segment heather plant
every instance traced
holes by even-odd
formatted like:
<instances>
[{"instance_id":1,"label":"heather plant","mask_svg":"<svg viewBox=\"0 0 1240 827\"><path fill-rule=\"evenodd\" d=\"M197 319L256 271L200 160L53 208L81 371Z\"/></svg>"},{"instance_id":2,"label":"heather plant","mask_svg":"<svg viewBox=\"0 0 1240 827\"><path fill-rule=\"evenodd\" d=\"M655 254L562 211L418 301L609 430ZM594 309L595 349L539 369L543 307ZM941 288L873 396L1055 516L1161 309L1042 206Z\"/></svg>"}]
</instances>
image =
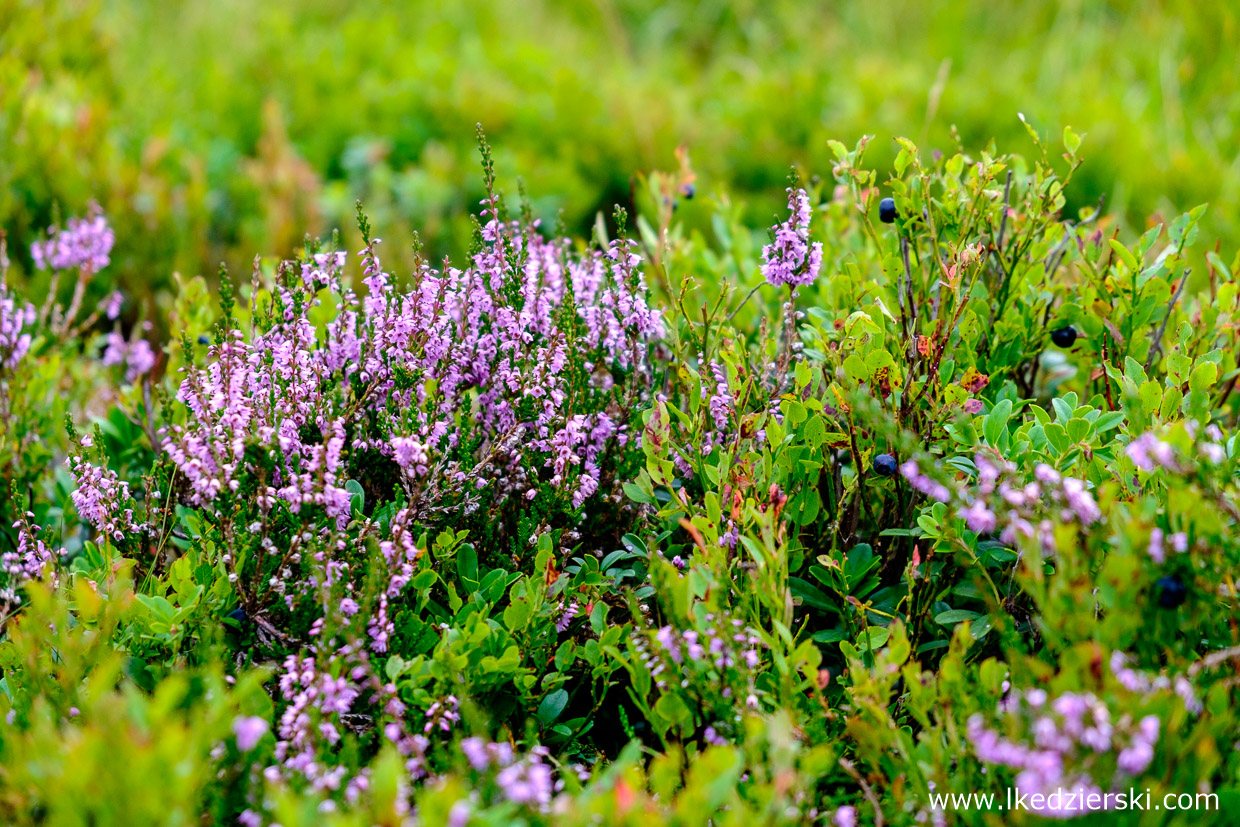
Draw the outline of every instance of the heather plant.
<instances>
[{"instance_id":1,"label":"heather plant","mask_svg":"<svg viewBox=\"0 0 1240 827\"><path fill-rule=\"evenodd\" d=\"M599 225L589 243L552 232L497 190L490 148L482 141L484 196L468 260L432 264L414 240L411 271L386 266L364 209L357 214L359 250L309 238L295 260L256 260L248 278L184 279L163 320L173 339L157 349L143 326L120 318L104 271L111 225L96 211L49 234L31 255L67 275L43 312L8 286L0 297L10 529L3 554L5 639L0 645L0 805L11 822L138 819L259 824L757 823L910 824L1091 817L1081 801L1046 800L1022 813L942 805L941 794L1074 791L1103 797L1106 819L1145 824L1122 793L1234 795L1237 534L1234 262L1196 247L1203 207L1129 241L1099 208L1065 212L1082 142L1067 129L1061 154L1032 129L1029 156L959 153L930 159L902 138L887 181L865 163L869 140L831 144L831 181L792 172L782 212L755 231L725 198L715 202L712 238L677 223L672 197L696 192L691 165L643 179L651 209ZM91 772L122 732L136 739L130 764ZM160 797L126 805L135 774L155 765ZM55 396L67 369L89 381L49 406L16 401ZM1225 820L1225 810L1197 808L1168 818Z\"/></svg>"}]
</instances>

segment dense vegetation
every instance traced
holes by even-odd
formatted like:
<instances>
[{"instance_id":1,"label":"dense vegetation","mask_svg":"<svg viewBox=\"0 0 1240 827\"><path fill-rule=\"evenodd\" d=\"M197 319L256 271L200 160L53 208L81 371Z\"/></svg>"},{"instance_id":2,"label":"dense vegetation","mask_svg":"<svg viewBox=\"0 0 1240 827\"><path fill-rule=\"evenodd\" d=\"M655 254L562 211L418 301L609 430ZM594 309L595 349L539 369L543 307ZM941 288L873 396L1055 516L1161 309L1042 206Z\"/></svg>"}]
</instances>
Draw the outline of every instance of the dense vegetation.
<instances>
[{"instance_id":1,"label":"dense vegetation","mask_svg":"<svg viewBox=\"0 0 1240 827\"><path fill-rule=\"evenodd\" d=\"M1115 823L1224 823L1237 785L1237 572L1238 260L1199 238L1204 206L1136 236L1093 208L1071 209L1081 141L1069 128L1052 149L1030 128L1025 157L980 151L925 155L901 138L887 179L864 161L869 141L826 144L833 158L817 176L793 174L778 224L761 230L727 199L703 204L711 235L681 223L678 203L701 202L691 164L641 178L643 213L598 223L589 243L539 222L530 203L497 192L494 160L483 141L482 203L466 256L442 263L412 238L379 240L360 206L354 248L329 238L208 281L183 277L158 320L115 288L114 231L127 217L94 211L49 229L19 254L40 272L46 301L10 284L0 288L0 463L5 481L0 709L0 809L9 823L590 824L1006 823L1012 814L933 807L932 794L1022 791L1220 793L1224 810L1056 812ZM412 239L407 268L383 262ZM147 336L152 322L171 331L167 346Z\"/></svg>"}]
</instances>

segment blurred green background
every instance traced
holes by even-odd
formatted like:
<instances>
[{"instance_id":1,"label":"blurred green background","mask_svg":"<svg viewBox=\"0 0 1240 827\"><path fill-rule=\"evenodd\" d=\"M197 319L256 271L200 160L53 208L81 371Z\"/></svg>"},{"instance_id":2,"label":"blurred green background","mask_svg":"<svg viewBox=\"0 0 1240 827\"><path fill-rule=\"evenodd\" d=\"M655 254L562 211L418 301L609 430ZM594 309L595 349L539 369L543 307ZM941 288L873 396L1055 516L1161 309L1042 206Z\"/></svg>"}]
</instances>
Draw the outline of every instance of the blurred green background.
<instances>
[{"instance_id":1,"label":"blurred green background","mask_svg":"<svg viewBox=\"0 0 1240 827\"><path fill-rule=\"evenodd\" d=\"M415 227L435 256L462 251L470 235L469 215L482 195L473 124L482 122L495 148L500 184L511 195L522 175L539 214L552 220L561 209L570 231L586 232L598 210L629 202L635 172L675 167L674 148L688 145L701 194L744 201L758 226L780 210L789 165L829 175L829 137L853 144L864 132L877 135L871 161L894 158L892 135L906 135L930 150L954 148L953 125L966 149L980 149L993 137L1005 151L1033 150L1016 112L1057 141L1065 124L1087 135L1070 208L1107 196L1110 207L1139 230L1149 218L1211 201L1205 230L1233 238L1240 204L1240 5L1223 2L996 2L985 0L858 2L619 0L529 0L384 3L362 0L142 2L135 0L0 0L0 215L18 271L27 267L32 230L50 223L56 203L67 216L97 199L118 229L113 269L130 291L159 289L173 273L212 273L222 259L245 273L254 254L288 254L308 232L350 231L354 199L362 198L392 257L401 255ZM708 208L702 197L681 205L682 220L706 229Z\"/></svg>"}]
</instances>

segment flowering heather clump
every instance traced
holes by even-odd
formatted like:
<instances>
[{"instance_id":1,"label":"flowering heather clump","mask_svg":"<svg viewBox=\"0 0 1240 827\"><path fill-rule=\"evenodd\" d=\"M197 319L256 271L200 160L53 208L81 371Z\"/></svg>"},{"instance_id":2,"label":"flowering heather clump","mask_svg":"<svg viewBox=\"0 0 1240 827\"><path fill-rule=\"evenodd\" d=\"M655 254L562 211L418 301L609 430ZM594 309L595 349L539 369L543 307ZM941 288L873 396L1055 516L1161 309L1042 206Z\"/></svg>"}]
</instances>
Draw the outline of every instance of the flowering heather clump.
<instances>
[{"instance_id":1,"label":"flowering heather clump","mask_svg":"<svg viewBox=\"0 0 1240 827\"><path fill-rule=\"evenodd\" d=\"M96 466L83 456L79 455L68 458L68 465L77 486L71 496L78 515L104 537L119 543L131 535L141 533L146 528L136 520L134 514L134 503L128 483L120 479L115 472L105 467ZM81 441L82 450L88 449L94 444L91 436L84 436Z\"/></svg>"},{"instance_id":2,"label":"flowering heather clump","mask_svg":"<svg viewBox=\"0 0 1240 827\"><path fill-rule=\"evenodd\" d=\"M628 442L628 413L612 371L641 376L649 342L661 334L660 314L648 307L638 260L625 241L614 242L607 250L577 253L566 240L545 241L536 228L490 219L482 231L483 247L468 268L437 271L423 265L408 292L398 291L380 263L375 239L360 253L368 293L362 298L339 281L345 255L319 253L301 264L284 266L269 307L259 312L250 337L233 328L211 350L206 368L188 367L178 395L192 413L187 425L174 427L169 452L191 487L191 503L204 506L263 470L245 458L245 446L256 442L278 452L262 502L321 503L341 518L348 499L332 481L343 452L372 451L395 461L410 505L423 515L453 499L477 509L481 496L501 500L529 488L528 480L546 474L551 487L578 507L599 488L605 451ZM310 320L322 289L340 295L336 315L320 334ZM336 433L321 458L311 447L325 427Z\"/></svg>"},{"instance_id":3,"label":"flowering heather clump","mask_svg":"<svg viewBox=\"0 0 1240 827\"><path fill-rule=\"evenodd\" d=\"M7 371L12 373L30 348L32 337L29 328L36 321L36 314L33 305L21 302L6 284L2 270L0 270L0 372Z\"/></svg>"},{"instance_id":4,"label":"flowering heather clump","mask_svg":"<svg viewBox=\"0 0 1240 827\"><path fill-rule=\"evenodd\" d=\"M1126 715L1114 720L1106 704L1090 693L1066 692L1053 698L1040 689L1013 692L1004 702L1005 715L1020 717L1028 734L1029 741L1007 740L986 726L981 713L969 719L968 734L975 756L984 763L1004 766L1018 771L1013 784L1023 794L1045 795L1045 805L1036 812L1051 818L1072 818L1089 813L1083 798L1077 795L1064 806L1057 806L1053 793L1062 790L1102 796L1109 792L1114 800L1127 793L1126 785L1143 774L1153 761L1160 734L1160 719L1152 714L1135 721ZM1097 775L1101 767L1115 766L1115 779L1099 781ZM1120 793L1121 781L1126 788Z\"/></svg>"},{"instance_id":5,"label":"flowering heather clump","mask_svg":"<svg viewBox=\"0 0 1240 827\"><path fill-rule=\"evenodd\" d=\"M817 279L822 264L823 248L821 242L810 243L811 208L808 195L804 189L797 187L788 187L788 207L790 215L787 221L772 227L773 241L762 249L762 273L768 283L777 286L786 284L795 287L811 284Z\"/></svg>"},{"instance_id":6,"label":"flowering heather clump","mask_svg":"<svg viewBox=\"0 0 1240 827\"><path fill-rule=\"evenodd\" d=\"M41 527L31 522L34 514L26 513L11 527L16 530L17 541L15 550L0 554L0 570L8 577L0 589L0 602L7 607L19 601L18 589L27 581L40 578L55 573L55 566L64 553L63 549L55 551L39 536L42 532Z\"/></svg>"},{"instance_id":7,"label":"flowering heather clump","mask_svg":"<svg viewBox=\"0 0 1240 827\"><path fill-rule=\"evenodd\" d=\"M113 331L108 335L106 348L101 359L104 365L123 365L126 369L125 377L127 382L131 382L148 373L156 366L156 356L149 343L144 339L140 338L128 343L118 331Z\"/></svg>"},{"instance_id":8,"label":"flowering heather clump","mask_svg":"<svg viewBox=\"0 0 1240 827\"><path fill-rule=\"evenodd\" d=\"M52 226L48 231L48 239L31 245L31 253L37 269L63 270L76 269L98 272L110 263L110 253L115 241L115 234L97 206L88 217L70 219L63 230Z\"/></svg>"},{"instance_id":9,"label":"flowering heather clump","mask_svg":"<svg viewBox=\"0 0 1240 827\"><path fill-rule=\"evenodd\" d=\"M1043 550L1051 554L1056 548L1053 530L1055 518L1065 523L1076 522L1086 528L1102 518L1097 504L1084 481L1062 475L1043 462L1034 469L1033 480L1023 481L1011 478L1018 466L1008 461L997 461L991 456L980 453L975 458L977 473L976 487L968 490L960 489L954 492L945 485L921 472L916 460L908 460L899 469L914 489L944 504L956 500L961 502L957 514L975 534L988 535L998 531L1000 542L1009 545L1037 536Z\"/></svg>"}]
</instances>

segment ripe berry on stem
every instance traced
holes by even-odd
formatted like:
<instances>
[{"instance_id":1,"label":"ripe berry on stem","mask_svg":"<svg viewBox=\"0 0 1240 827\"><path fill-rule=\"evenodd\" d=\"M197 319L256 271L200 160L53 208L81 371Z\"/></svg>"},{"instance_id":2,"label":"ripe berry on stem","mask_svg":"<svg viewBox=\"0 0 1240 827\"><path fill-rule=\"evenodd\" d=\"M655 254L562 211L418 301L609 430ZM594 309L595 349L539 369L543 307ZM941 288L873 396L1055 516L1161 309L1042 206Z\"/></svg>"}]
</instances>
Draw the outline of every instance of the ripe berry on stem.
<instances>
[{"instance_id":1,"label":"ripe berry on stem","mask_svg":"<svg viewBox=\"0 0 1240 827\"><path fill-rule=\"evenodd\" d=\"M879 213L880 221L890 224L896 220L897 214L894 198L888 197L882 199L879 206Z\"/></svg>"},{"instance_id":2,"label":"ripe berry on stem","mask_svg":"<svg viewBox=\"0 0 1240 827\"><path fill-rule=\"evenodd\" d=\"M1159 579L1156 584L1159 605L1163 608L1172 609L1176 608L1185 602L1187 595L1187 587L1179 577L1174 575L1168 575Z\"/></svg>"},{"instance_id":3,"label":"ripe berry on stem","mask_svg":"<svg viewBox=\"0 0 1240 827\"><path fill-rule=\"evenodd\" d=\"M876 456L872 463L873 470L877 474L885 477L892 476L897 470L898 464L895 458L890 454L884 453Z\"/></svg>"},{"instance_id":4,"label":"ripe berry on stem","mask_svg":"<svg viewBox=\"0 0 1240 827\"><path fill-rule=\"evenodd\" d=\"M1051 332L1051 340L1057 346L1065 349L1071 347L1077 339L1078 334L1073 326L1069 325L1062 328L1057 329Z\"/></svg>"}]
</instances>

